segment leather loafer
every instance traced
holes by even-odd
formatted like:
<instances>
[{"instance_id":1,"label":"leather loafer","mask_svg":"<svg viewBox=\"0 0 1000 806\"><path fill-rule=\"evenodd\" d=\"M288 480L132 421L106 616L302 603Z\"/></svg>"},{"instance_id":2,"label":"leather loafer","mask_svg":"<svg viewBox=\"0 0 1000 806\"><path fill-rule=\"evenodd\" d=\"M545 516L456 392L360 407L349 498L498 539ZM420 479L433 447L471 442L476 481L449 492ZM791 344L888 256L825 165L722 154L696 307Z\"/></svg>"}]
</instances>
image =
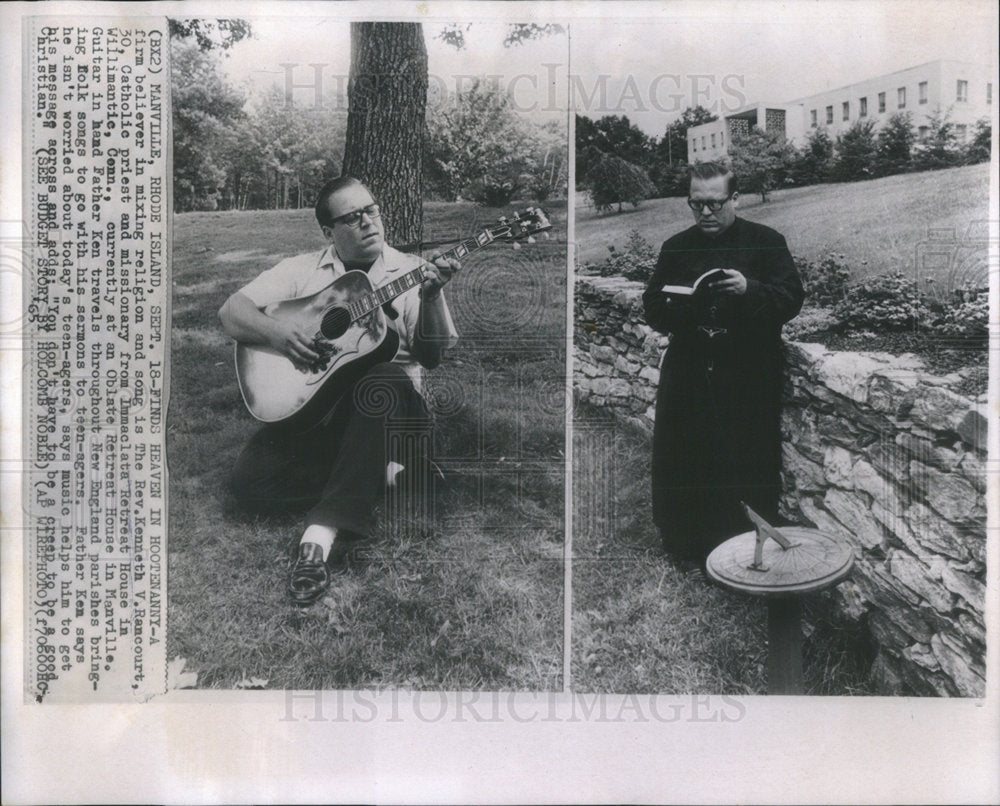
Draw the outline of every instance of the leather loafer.
<instances>
[{"instance_id":1,"label":"leather loafer","mask_svg":"<svg viewBox=\"0 0 1000 806\"><path fill-rule=\"evenodd\" d=\"M322 548L315 543L308 542L300 544L297 557L290 574L288 585L289 594L296 604L302 606L309 606L323 596L330 586L330 570L322 555Z\"/></svg>"}]
</instances>

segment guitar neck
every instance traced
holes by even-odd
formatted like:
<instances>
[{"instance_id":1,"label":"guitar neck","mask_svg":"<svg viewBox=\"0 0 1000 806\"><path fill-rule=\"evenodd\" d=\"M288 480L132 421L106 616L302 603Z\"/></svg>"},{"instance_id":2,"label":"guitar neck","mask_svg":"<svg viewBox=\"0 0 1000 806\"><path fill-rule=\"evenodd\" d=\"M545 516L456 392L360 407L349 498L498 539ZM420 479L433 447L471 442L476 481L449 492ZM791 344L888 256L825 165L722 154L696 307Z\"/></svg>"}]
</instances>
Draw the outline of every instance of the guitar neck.
<instances>
[{"instance_id":1,"label":"guitar neck","mask_svg":"<svg viewBox=\"0 0 1000 806\"><path fill-rule=\"evenodd\" d=\"M348 306L352 321L356 321L411 289L419 285L427 278L423 264L415 269L386 284L357 300ZM463 241L440 255L443 259L460 258L475 252L496 240L496 237L491 230L484 230L475 237Z\"/></svg>"}]
</instances>

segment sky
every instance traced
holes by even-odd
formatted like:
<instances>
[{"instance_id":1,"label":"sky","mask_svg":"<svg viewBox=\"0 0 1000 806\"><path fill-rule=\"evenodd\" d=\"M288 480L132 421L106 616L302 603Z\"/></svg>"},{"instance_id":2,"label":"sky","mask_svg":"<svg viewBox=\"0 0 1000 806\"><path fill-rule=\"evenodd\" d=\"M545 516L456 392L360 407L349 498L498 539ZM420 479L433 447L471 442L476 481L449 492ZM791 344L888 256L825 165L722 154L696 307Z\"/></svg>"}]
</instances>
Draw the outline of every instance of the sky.
<instances>
[{"instance_id":1,"label":"sky","mask_svg":"<svg viewBox=\"0 0 1000 806\"><path fill-rule=\"evenodd\" d=\"M487 77L510 92L516 111L543 122L549 119L566 119L568 45L567 34L559 33L505 48L502 43L509 29L505 22L461 23L466 44L460 51L437 38L449 20L441 19L423 24L428 54L429 93L432 102L443 93L461 90L478 77ZM323 19L251 18L254 39L237 43L223 61L223 70L233 82L243 84L257 93L275 84L284 88L290 77L292 84L309 85L293 90L297 101L310 104L315 97L317 67L324 92L342 88L345 92L350 60L350 25L342 20Z\"/></svg>"},{"instance_id":2,"label":"sky","mask_svg":"<svg viewBox=\"0 0 1000 806\"><path fill-rule=\"evenodd\" d=\"M734 108L743 99L782 102L940 58L952 58L987 64L996 64L996 3L982 0L945 3L916 0L702 0L698 2L678 1L556 5L550 19L569 20L569 40L561 34L507 49L501 46L507 27L499 22L474 22L467 33L467 47L459 52L434 37L452 17L424 18L432 91L454 91L476 75L490 75L511 92L515 105L524 114L546 120L562 117L566 106L568 48L570 96L578 112L595 118L607 114L625 115L648 134L656 136L690 104ZM346 80L349 66L349 24L342 19L285 18L253 18L255 39L235 45L224 67L232 80L260 89L275 83L314 84L318 63L325 90ZM475 3L456 6L466 13L463 23L482 15ZM315 92L308 88L295 90L298 100L308 100ZM517 6L509 6L508 16L518 14Z\"/></svg>"}]
</instances>

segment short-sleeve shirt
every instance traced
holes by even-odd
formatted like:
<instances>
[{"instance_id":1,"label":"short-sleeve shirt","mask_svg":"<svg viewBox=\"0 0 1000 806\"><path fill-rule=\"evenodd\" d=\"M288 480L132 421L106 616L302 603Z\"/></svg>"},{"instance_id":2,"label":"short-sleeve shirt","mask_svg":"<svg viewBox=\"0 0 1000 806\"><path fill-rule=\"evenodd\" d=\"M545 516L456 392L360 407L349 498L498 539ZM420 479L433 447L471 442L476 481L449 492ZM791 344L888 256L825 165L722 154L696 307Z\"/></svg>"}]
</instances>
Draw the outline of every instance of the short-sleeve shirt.
<instances>
[{"instance_id":1,"label":"short-sleeve shirt","mask_svg":"<svg viewBox=\"0 0 1000 806\"><path fill-rule=\"evenodd\" d=\"M239 290L261 309L270 303L316 294L347 271L331 245L320 251L287 258L264 272ZM412 347L416 332L421 301L417 285L393 300L391 304L398 314L396 319L387 318L400 337L400 347L393 361L401 365L413 382L416 389L420 392L423 369L413 356ZM413 270L425 262L421 257L403 253L385 244L381 254L367 272L373 288L378 288ZM459 339L446 301L442 298L448 340L445 347L452 347Z\"/></svg>"}]
</instances>

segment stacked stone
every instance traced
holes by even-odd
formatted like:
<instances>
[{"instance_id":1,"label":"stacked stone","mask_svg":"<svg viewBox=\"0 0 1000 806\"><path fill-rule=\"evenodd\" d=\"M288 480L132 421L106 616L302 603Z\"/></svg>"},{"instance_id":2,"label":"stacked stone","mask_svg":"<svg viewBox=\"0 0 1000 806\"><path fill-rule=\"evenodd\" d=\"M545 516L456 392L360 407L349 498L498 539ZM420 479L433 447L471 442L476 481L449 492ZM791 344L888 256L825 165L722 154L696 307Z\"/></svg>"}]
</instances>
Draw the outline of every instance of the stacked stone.
<instances>
[{"instance_id":1,"label":"stacked stone","mask_svg":"<svg viewBox=\"0 0 1000 806\"><path fill-rule=\"evenodd\" d=\"M837 353L813 344L793 344L789 346L791 393L785 403L783 445L787 514L802 518L853 543L858 562L854 575L836 591L842 607L852 617L865 620L880 647L874 670L880 690L888 693L984 696L985 687L985 626L984 619L986 516L985 512L986 396L974 402L951 391L959 376L930 377L917 357L870 353Z\"/></svg>"},{"instance_id":2,"label":"stacked stone","mask_svg":"<svg viewBox=\"0 0 1000 806\"><path fill-rule=\"evenodd\" d=\"M785 514L843 537L854 546L857 563L853 577L834 591L843 611L867 624L880 649L873 671L882 693L983 696L985 687L985 516L986 397L971 401L951 391L958 376L931 377L917 357L830 351L819 345L789 344L789 384L783 419ZM667 341L642 323L641 284L619 278L582 277L576 283L574 384L579 398L607 408L648 430L652 423L659 361Z\"/></svg>"},{"instance_id":3,"label":"stacked stone","mask_svg":"<svg viewBox=\"0 0 1000 806\"><path fill-rule=\"evenodd\" d=\"M652 429L660 360L668 340L644 323L641 298L644 287L641 283L618 277L582 277L577 279L575 289L574 385L578 399L608 408L629 421L647 430Z\"/></svg>"}]
</instances>

